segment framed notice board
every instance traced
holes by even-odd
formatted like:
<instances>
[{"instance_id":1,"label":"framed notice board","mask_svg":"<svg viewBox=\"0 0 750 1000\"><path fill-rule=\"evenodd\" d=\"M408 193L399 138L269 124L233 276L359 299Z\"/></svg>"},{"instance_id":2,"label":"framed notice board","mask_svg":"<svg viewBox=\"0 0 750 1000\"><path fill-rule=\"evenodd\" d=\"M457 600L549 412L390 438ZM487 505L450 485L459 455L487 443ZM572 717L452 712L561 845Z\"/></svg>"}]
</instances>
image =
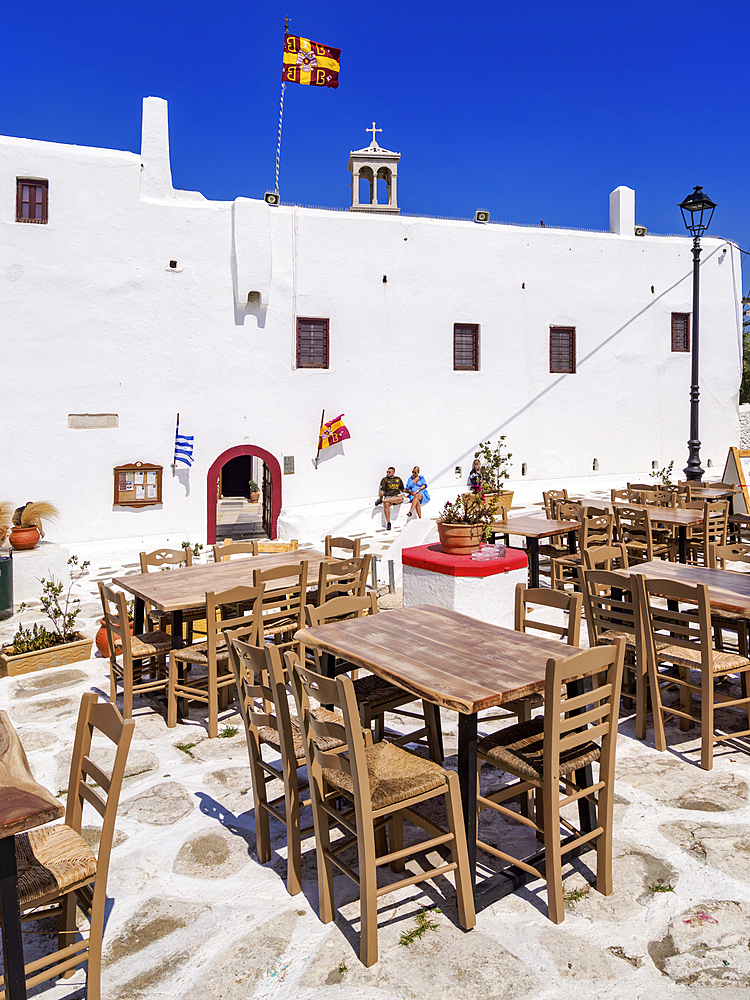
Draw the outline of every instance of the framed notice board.
<instances>
[{"instance_id":1,"label":"framed notice board","mask_svg":"<svg viewBox=\"0 0 750 1000\"><path fill-rule=\"evenodd\" d=\"M114 468L114 504L121 506L142 507L162 503L162 481L163 467L149 463L137 462L132 464L122 465Z\"/></svg>"},{"instance_id":2,"label":"framed notice board","mask_svg":"<svg viewBox=\"0 0 750 1000\"><path fill-rule=\"evenodd\" d=\"M734 513L750 514L750 450L733 448L729 449L723 476L723 481L739 485L741 489L741 494L736 494L734 500Z\"/></svg>"}]
</instances>

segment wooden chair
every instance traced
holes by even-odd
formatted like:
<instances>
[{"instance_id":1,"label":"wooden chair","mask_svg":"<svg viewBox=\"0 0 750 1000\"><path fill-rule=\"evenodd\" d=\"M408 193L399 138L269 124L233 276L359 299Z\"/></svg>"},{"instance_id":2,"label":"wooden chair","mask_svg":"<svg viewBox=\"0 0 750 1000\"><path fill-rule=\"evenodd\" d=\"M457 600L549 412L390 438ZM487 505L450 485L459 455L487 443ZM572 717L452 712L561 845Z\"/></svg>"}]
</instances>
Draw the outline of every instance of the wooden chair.
<instances>
[{"instance_id":1,"label":"wooden chair","mask_svg":"<svg viewBox=\"0 0 750 1000\"><path fill-rule=\"evenodd\" d=\"M549 490L543 493L543 498L545 510L548 519L556 519L555 510L555 506L558 501L568 502L568 492L566 488L561 490Z\"/></svg>"},{"instance_id":2,"label":"wooden chair","mask_svg":"<svg viewBox=\"0 0 750 1000\"><path fill-rule=\"evenodd\" d=\"M164 631L153 631L131 636L126 596L122 591L114 591L100 581L98 585L110 652L110 702L116 704L118 681L123 688L123 714L126 719L132 718L134 694L143 694L157 691L166 692L168 679L167 657L172 646L172 637ZM133 661L140 661L137 667Z\"/></svg>"},{"instance_id":3,"label":"wooden chair","mask_svg":"<svg viewBox=\"0 0 750 1000\"><path fill-rule=\"evenodd\" d=\"M737 636L738 651L741 656L748 657L748 632L750 628L750 615L723 609L712 607L711 612L715 646L718 650L723 650L723 642L722 631L726 629L734 632ZM750 563L750 544L742 543L729 544L722 546L711 543L708 549L708 567L714 569L731 570L730 564L734 562L741 562Z\"/></svg>"},{"instance_id":4,"label":"wooden chair","mask_svg":"<svg viewBox=\"0 0 750 1000\"><path fill-rule=\"evenodd\" d=\"M477 795L478 812L490 807L506 818L533 828L544 841L545 868L539 869L477 838L477 846L503 861L536 875L547 882L548 916L555 923L563 922L562 856L589 842L597 851L597 888L604 896L612 892L612 824L618 711L625 641L617 638L613 645L592 648L569 656L547 660L543 716L502 730L478 742L478 758L514 776L519 780L497 792ZM595 807L595 824L590 831L576 829L560 812L566 806L584 800ZM508 800L533 788L537 801L536 822L502 804ZM591 779L590 764L599 761L598 781ZM594 689L580 693L588 677ZM570 836L561 841L561 825Z\"/></svg>"},{"instance_id":5,"label":"wooden chair","mask_svg":"<svg viewBox=\"0 0 750 1000\"><path fill-rule=\"evenodd\" d=\"M338 548L349 554L345 557L355 559L360 556L361 538L351 539L344 537L334 537L327 535L324 541L324 552L326 557L333 557L333 549Z\"/></svg>"},{"instance_id":6,"label":"wooden chair","mask_svg":"<svg viewBox=\"0 0 750 1000\"><path fill-rule=\"evenodd\" d=\"M621 502L634 503L638 502L637 493L629 488L623 489L611 489L610 499L612 503Z\"/></svg>"},{"instance_id":7,"label":"wooden chair","mask_svg":"<svg viewBox=\"0 0 750 1000\"><path fill-rule=\"evenodd\" d=\"M207 639L191 646L170 651L167 725L171 728L177 724L178 698L182 701L184 715L191 701L197 701L207 705L209 739L218 737L218 717L221 699L222 707L226 707L235 684L234 675L229 664L229 650L225 634L228 630L249 637L252 644L262 645L259 629L261 618L260 606L263 595L263 587L236 587L224 592L206 594ZM184 669L189 664L193 669L189 683L184 677Z\"/></svg>"},{"instance_id":8,"label":"wooden chair","mask_svg":"<svg viewBox=\"0 0 750 1000\"><path fill-rule=\"evenodd\" d=\"M257 554L268 553L281 553L294 551L298 551L298 540L295 539L288 542L276 541L259 541L257 544Z\"/></svg>"},{"instance_id":9,"label":"wooden chair","mask_svg":"<svg viewBox=\"0 0 750 1000\"><path fill-rule=\"evenodd\" d=\"M259 636L270 638L277 646L296 650L300 648L293 634L304 626L304 609L307 598L307 581L308 561L304 561L266 569L255 569L254 574L254 586L264 589L259 607Z\"/></svg>"},{"instance_id":10,"label":"wooden chair","mask_svg":"<svg viewBox=\"0 0 750 1000\"><path fill-rule=\"evenodd\" d=\"M124 720L113 703L99 703L95 692L86 692L81 699L73 749L64 822L31 830L15 836L19 902L23 922L54 916L58 917L58 950L26 965L26 985L28 989L39 983L71 975L77 966L87 962L87 1000L100 1000L100 982L103 929L107 901L106 888L118 804L127 758L135 727L133 719ZM101 835L96 855L82 835L82 820L84 801L88 802L102 818ZM96 763L103 749L98 743L92 753L92 736L99 733L115 747L114 761ZM76 901L80 904L89 920L88 934L76 926ZM0 976L0 993L5 984Z\"/></svg>"},{"instance_id":11,"label":"wooden chair","mask_svg":"<svg viewBox=\"0 0 750 1000\"><path fill-rule=\"evenodd\" d=\"M256 836L256 850L258 861L262 864L271 861L270 815L285 825L287 836L287 890L291 896L301 891L301 843L304 836L312 833L312 827L301 829L299 810L311 800L301 800L301 792L309 786L307 780L298 774L298 769L305 766L304 740L297 716L290 714L287 693L288 678L280 651L276 646L257 646L243 641L238 634L228 631L230 658L245 730L253 789ZM343 718L322 708L313 710L318 718L343 725ZM284 792L269 802L267 794L267 783L281 781ZM263 759L262 750L264 746L277 753L281 760L270 762ZM324 745L327 750L345 746L342 740L328 739Z\"/></svg>"},{"instance_id":12,"label":"wooden chair","mask_svg":"<svg viewBox=\"0 0 750 1000\"><path fill-rule=\"evenodd\" d=\"M256 540L242 541L234 541L230 539L224 539L222 543L217 543L213 546L214 560L217 563L229 560L235 556L239 555L246 556L257 556L259 553L259 544Z\"/></svg>"},{"instance_id":13,"label":"wooden chair","mask_svg":"<svg viewBox=\"0 0 750 1000\"><path fill-rule=\"evenodd\" d=\"M400 716L418 720L422 725L418 729L399 736L389 736L389 741L395 745L416 744L427 745L431 759L442 763L442 744L439 711L436 705L426 701L422 702L422 715L406 710L402 707L416 701L413 694L372 674L353 679L353 687L358 706L361 725L366 730L374 729L375 742L381 742L385 737L385 713L397 710ZM360 598L344 597L335 598L318 607L307 605L305 609L307 625L311 627L350 617L361 617L364 613L375 614L379 612L375 593ZM320 673L324 673L320 650L313 646L306 646L298 653L302 661ZM354 669L354 665L345 661L337 660L335 666L336 673L348 672Z\"/></svg>"},{"instance_id":14,"label":"wooden chair","mask_svg":"<svg viewBox=\"0 0 750 1000\"><path fill-rule=\"evenodd\" d=\"M609 571L616 569L627 569L629 565L626 546L622 544L614 543L608 546L592 546L585 549L583 553L583 568L587 570L598 569Z\"/></svg>"},{"instance_id":15,"label":"wooden chair","mask_svg":"<svg viewBox=\"0 0 750 1000\"><path fill-rule=\"evenodd\" d=\"M316 590L308 593L307 598L307 603L319 606L332 598L342 596L362 597L366 595L367 585L367 580L371 559L370 554L356 558L322 562L319 569L318 586Z\"/></svg>"},{"instance_id":16,"label":"wooden chair","mask_svg":"<svg viewBox=\"0 0 750 1000\"><path fill-rule=\"evenodd\" d=\"M637 562L651 561L656 557L669 559L673 557L674 550L671 542L657 541L654 537L649 510L642 510L632 507L615 507L615 521L618 541L625 545L630 563Z\"/></svg>"},{"instance_id":17,"label":"wooden chair","mask_svg":"<svg viewBox=\"0 0 750 1000\"><path fill-rule=\"evenodd\" d=\"M320 920L329 924L335 917L334 866L359 885L361 912L360 961L370 968L378 959L377 922L377 897L454 870L459 921L466 931L475 925L475 912L459 786L457 774L386 741L367 747L359 724L358 709L352 681L344 675L331 680L303 667L292 653L286 653L288 669L294 672L293 688L304 735L316 839ZM422 866L426 854L439 847L450 852L451 861L377 889L377 867L390 863L395 871L403 871L405 858L419 852ZM447 832L419 813L417 804L443 796L449 828ZM343 727L316 718L309 705L313 702L336 705L344 719ZM423 829L428 837L404 849L403 819ZM323 741L332 738L346 742L348 754L326 751ZM357 872L341 858L343 850L357 843ZM337 808L337 800L343 797L354 804L354 823ZM330 830L332 821L352 836L331 844ZM390 845L378 851L378 831L389 825Z\"/></svg>"},{"instance_id":18,"label":"wooden chair","mask_svg":"<svg viewBox=\"0 0 750 1000\"><path fill-rule=\"evenodd\" d=\"M694 508L699 509L703 507L704 516L702 525L688 529L688 563L708 565L708 549L709 545L722 546L727 544L729 501L704 502L699 500L685 504L686 509Z\"/></svg>"},{"instance_id":19,"label":"wooden chair","mask_svg":"<svg viewBox=\"0 0 750 1000\"><path fill-rule=\"evenodd\" d=\"M552 498L551 503L551 513L547 515L549 519L564 520L581 520L583 516L583 508L580 504L569 502L563 498L557 499ZM567 540L554 540L538 546L539 554L549 557L550 561L554 558L563 556L569 552ZM548 491L545 497L550 494L558 491ZM550 567L550 574L553 568ZM559 491L567 493L567 491Z\"/></svg>"},{"instance_id":20,"label":"wooden chair","mask_svg":"<svg viewBox=\"0 0 750 1000\"><path fill-rule=\"evenodd\" d=\"M679 718L681 730L686 731L698 721L701 727L701 768L711 770L713 766L713 748L715 743L750 735L750 699L747 694L747 675L750 671L750 659L741 655L715 650L712 643L711 612L708 587L703 584L692 585L674 580L656 579L637 575L635 579L639 596L641 617L653 711L656 749L663 752L666 748L664 720L673 716ZM748 713L748 728L742 731L716 735L714 721L715 708L718 704L724 708L743 705ZM740 674L743 695L738 699L715 690L716 683L730 674ZM680 695L676 704L664 704L663 692L675 686ZM700 718L693 713L693 698L696 694L700 699ZM666 662L678 670L660 671L659 667ZM697 685L691 677L691 671L699 671L700 681ZM680 603L689 605L686 611L674 610ZM662 607L666 598L668 608Z\"/></svg>"},{"instance_id":21,"label":"wooden chair","mask_svg":"<svg viewBox=\"0 0 750 1000\"><path fill-rule=\"evenodd\" d=\"M750 543L750 516L745 514L734 514L729 516L728 521L728 543Z\"/></svg>"},{"instance_id":22,"label":"wooden chair","mask_svg":"<svg viewBox=\"0 0 750 1000\"><path fill-rule=\"evenodd\" d=\"M193 563L192 551L188 548L178 550L162 548L148 553L142 551L139 555L141 573L146 573L163 570L167 568L182 568L191 567ZM171 632L171 615L167 613L156 611L146 601L144 610L146 620L154 629L164 631ZM192 636L194 623L203 619L205 609L201 607L194 609L186 609L182 612L185 631L185 639L189 644L192 640Z\"/></svg>"},{"instance_id":23,"label":"wooden chair","mask_svg":"<svg viewBox=\"0 0 750 1000\"><path fill-rule=\"evenodd\" d=\"M551 558L551 589L564 591L566 582L572 582L575 587L578 582L578 569L582 566L583 558L583 552L590 546L609 546L612 542L614 516L610 513L592 516L588 516L588 508L584 514L582 525L579 531L579 551L575 553L570 553ZM570 577L565 577L566 571Z\"/></svg>"}]
</instances>

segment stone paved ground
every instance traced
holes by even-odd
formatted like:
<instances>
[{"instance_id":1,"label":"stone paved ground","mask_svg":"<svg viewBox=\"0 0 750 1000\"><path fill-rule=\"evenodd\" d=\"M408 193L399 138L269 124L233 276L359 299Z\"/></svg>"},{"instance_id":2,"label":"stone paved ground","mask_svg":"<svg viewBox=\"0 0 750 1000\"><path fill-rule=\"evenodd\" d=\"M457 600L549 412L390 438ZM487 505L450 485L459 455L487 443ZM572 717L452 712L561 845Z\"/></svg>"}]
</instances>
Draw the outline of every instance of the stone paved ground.
<instances>
[{"instance_id":1,"label":"stone paved ground","mask_svg":"<svg viewBox=\"0 0 750 1000\"><path fill-rule=\"evenodd\" d=\"M224 719L224 737L208 741L200 716L170 731L154 703L140 701L136 708L137 724L121 800L108 889L110 899L104 949L103 997L112 1000L151 998L341 1000L562 998L744 1000L750 986L750 746L730 746L718 752L710 774L697 767L697 737L668 727L669 751L655 753L651 727L645 744L634 739L631 717L622 713L618 749L614 844L614 893L604 898L593 888L588 855L566 868L566 920L556 927L545 916L545 891L534 883L480 913L475 930L465 934L458 926L452 886L446 879L381 896L379 923L380 962L367 971L357 960L359 909L354 888L343 875L335 879L340 912L334 925L318 921L313 839L305 841L302 893L292 898L285 891L284 829L273 823L274 857L267 865L258 865L247 754L237 715ZM23 740L35 777L63 799L78 702L84 690L109 691L105 660L95 657L82 663L21 677L0 679L0 707L7 709ZM122 564L113 548L99 558L80 587L89 632L96 622L95 579L116 575ZM80 970L73 979L37 991L50 1000L84 997L85 976ZM515 844L518 833L500 820L482 815L483 838ZM424 907L439 907L428 915L432 927L406 947L400 936L417 927L416 917ZM443 712L448 767L455 767L456 717ZM39 935L28 939L30 955L52 940ZM13 631L18 618L0 625L0 642ZM741 717L721 717L727 727L743 728ZM388 725L398 729L404 720L391 715ZM97 836L89 815L87 837ZM398 604L397 593L382 603Z\"/></svg>"}]
</instances>

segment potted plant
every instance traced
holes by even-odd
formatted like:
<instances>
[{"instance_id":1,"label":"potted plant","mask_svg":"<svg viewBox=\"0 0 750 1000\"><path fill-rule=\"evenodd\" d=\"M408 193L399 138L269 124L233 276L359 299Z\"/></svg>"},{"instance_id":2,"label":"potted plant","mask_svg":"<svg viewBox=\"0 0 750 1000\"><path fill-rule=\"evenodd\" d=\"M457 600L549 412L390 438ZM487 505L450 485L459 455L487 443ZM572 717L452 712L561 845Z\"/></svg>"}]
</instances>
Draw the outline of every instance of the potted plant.
<instances>
[{"instance_id":1,"label":"potted plant","mask_svg":"<svg viewBox=\"0 0 750 1000\"><path fill-rule=\"evenodd\" d=\"M260 494L259 488L256 482L252 478L249 482L250 501L254 503L258 502Z\"/></svg>"},{"instance_id":2,"label":"potted plant","mask_svg":"<svg viewBox=\"0 0 750 1000\"><path fill-rule=\"evenodd\" d=\"M88 560L79 565L77 556L71 556L67 564L72 567L69 586L66 593L63 584L52 579L41 578L42 590L41 607L52 625L51 629L36 622L30 629L21 624L12 641L0 648L0 674L16 675L83 660L90 657L93 640L84 636L76 627L76 621L81 611L79 599L70 597L73 584L79 580L89 566ZM24 610L26 604L21 604L18 610Z\"/></svg>"},{"instance_id":3,"label":"potted plant","mask_svg":"<svg viewBox=\"0 0 750 1000\"><path fill-rule=\"evenodd\" d=\"M103 658L109 658L110 654L108 635L105 617L100 617L100 627L96 633L94 642L99 652ZM127 601L129 627L130 634L133 635L134 619L133 621L135 600L131 599ZM116 643L116 652L118 656L121 651L120 645Z\"/></svg>"},{"instance_id":4,"label":"potted plant","mask_svg":"<svg viewBox=\"0 0 750 1000\"><path fill-rule=\"evenodd\" d=\"M204 547L201 543L192 544L188 541L183 541L181 544L181 548L186 551L190 551L194 562L199 560L200 554ZM164 569L171 569L171 566L165 566Z\"/></svg>"},{"instance_id":5,"label":"potted plant","mask_svg":"<svg viewBox=\"0 0 750 1000\"><path fill-rule=\"evenodd\" d=\"M55 506L47 502L29 502L25 506L17 508L12 517L12 526L9 537L10 544L14 549L25 550L34 548L44 536L41 518L54 519L59 517L59 512Z\"/></svg>"},{"instance_id":6,"label":"potted plant","mask_svg":"<svg viewBox=\"0 0 750 1000\"><path fill-rule=\"evenodd\" d=\"M497 442L497 446L493 448L490 441L480 442L474 457L481 461L481 487L472 487L472 491L476 494L480 492L485 496L496 500L498 505L502 506L509 511L511 507L514 491L504 490L512 455L511 453L503 453L503 446L506 435L502 435Z\"/></svg>"},{"instance_id":7,"label":"potted plant","mask_svg":"<svg viewBox=\"0 0 750 1000\"><path fill-rule=\"evenodd\" d=\"M483 540L490 537L490 530L498 505L498 501L481 493L474 494L460 494L454 503L446 503L437 522L441 546L445 553L455 555L467 555L479 548Z\"/></svg>"}]
</instances>

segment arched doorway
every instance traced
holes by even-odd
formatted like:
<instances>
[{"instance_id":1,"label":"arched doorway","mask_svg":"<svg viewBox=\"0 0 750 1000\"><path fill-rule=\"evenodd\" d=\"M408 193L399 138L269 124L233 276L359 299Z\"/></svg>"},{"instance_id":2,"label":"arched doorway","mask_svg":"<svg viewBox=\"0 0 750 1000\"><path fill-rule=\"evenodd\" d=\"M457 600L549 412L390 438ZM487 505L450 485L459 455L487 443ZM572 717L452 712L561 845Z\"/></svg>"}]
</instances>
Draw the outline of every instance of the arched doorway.
<instances>
[{"instance_id":1,"label":"arched doorway","mask_svg":"<svg viewBox=\"0 0 750 1000\"><path fill-rule=\"evenodd\" d=\"M281 468L277 459L264 449L251 445L242 445L229 449L220 455L211 466L207 475L207 543L212 546L216 541L217 498L220 474L223 467L241 456L249 456L259 458L263 463L263 527L269 538L274 539L277 534L277 522L281 507Z\"/></svg>"}]
</instances>

